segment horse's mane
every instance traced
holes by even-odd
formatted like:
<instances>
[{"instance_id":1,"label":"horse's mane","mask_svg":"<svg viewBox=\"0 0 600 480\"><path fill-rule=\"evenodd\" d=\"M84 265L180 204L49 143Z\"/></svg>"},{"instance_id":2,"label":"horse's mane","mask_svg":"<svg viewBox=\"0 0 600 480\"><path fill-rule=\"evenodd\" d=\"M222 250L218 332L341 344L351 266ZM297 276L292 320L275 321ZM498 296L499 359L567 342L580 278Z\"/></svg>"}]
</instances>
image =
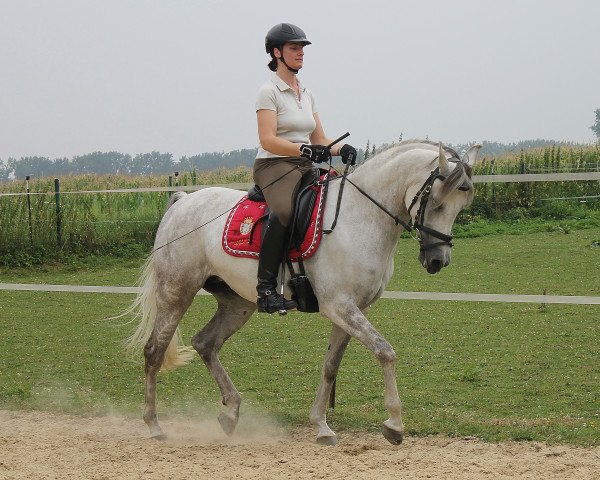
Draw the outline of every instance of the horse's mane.
<instances>
[{"instance_id":1,"label":"horse's mane","mask_svg":"<svg viewBox=\"0 0 600 480\"><path fill-rule=\"evenodd\" d=\"M409 139L402 141L397 144L398 146L414 144L424 144L432 146L439 148L439 142L435 142L430 140L424 139L426 140L418 139ZM450 158L455 158L460 160L460 155L456 151L456 150L451 147L447 146L443 146L444 151L449 154L450 154Z\"/></svg>"},{"instance_id":2,"label":"horse's mane","mask_svg":"<svg viewBox=\"0 0 600 480\"><path fill-rule=\"evenodd\" d=\"M443 203L447 196L456 189L467 190L472 200L474 193L472 178L472 167L461 161L452 162L455 166L455 167L441 184L441 187L436 199L439 203Z\"/></svg>"},{"instance_id":3,"label":"horse's mane","mask_svg":"<svg viewBox=\"0 0 600 480\"><path fill-rule=\"evenodd\" d=\"M435 142L427 139L418 139L410 139L404 140L398 143L394 143L386 145L379 150L373 158L374 158L383 153L393 149L397 150L404 149L409 149L408 146L414 145L415 148L423 144L434 147L439 148L439 142ZM450 158L455 158L460 160L460 156L454 148L446 146L443 146L444 151L449 154ZM405 148L398 148L403 147Z\"/></svg>"}]
</instances>

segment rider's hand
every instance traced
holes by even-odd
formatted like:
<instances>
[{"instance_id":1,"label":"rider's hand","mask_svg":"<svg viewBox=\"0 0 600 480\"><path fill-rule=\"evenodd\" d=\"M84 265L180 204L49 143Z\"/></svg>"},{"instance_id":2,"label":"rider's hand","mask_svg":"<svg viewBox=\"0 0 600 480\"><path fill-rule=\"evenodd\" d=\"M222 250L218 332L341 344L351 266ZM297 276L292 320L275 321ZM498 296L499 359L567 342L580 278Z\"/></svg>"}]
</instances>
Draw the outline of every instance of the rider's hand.
<instances>
[{"instance_id":1,"label":"rider's hand","mask_svg":"<svg viewBox=\"0 0 600 480\"><path fill-rule=\"evenodd\" d=\"M350 163L351 166L355 165L357 156L357 152L355 148L348 144L344 144L339 150L339 154L342 158L342 162L345 164Z\"/></svg>"},{"instance_id":2,"label":"rider's hand","mask_svg":"<svg viewBox=\"0 0 600 480\"><path fill-rule=\"evenodd\" d=\"M324 162L328 162L331 157L331 153L328 147L321 145L314 145L302 144L300 147L300 152L302 157L306 158L316 163Z\"/></svg>"}]
</instances>

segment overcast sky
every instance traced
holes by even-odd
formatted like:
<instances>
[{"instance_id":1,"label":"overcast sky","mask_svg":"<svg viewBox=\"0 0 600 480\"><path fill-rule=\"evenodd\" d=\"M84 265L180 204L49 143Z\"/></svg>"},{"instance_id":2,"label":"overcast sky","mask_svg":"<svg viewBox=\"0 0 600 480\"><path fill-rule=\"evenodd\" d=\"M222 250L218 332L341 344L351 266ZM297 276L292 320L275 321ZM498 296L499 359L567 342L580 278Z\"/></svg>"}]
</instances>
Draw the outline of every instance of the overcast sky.
<instances>
[{"instance_id":1,"label":"overcast sky","mask_svg":"<svg viewBox=\"0 0 600 480\"><path fill-rule=\"evenodd\" d=\"M257 89L270 75L263 41L267 30L276 23L289 22L302 27L313 44L307 47L300 79L315 95L326 133L333 138L349 130L354 146L392 142L403 132L404 137L426 137L452 144L485 140L507 142L538 138L584 142L593 142L594 109L600 108L600 1L596 0L342 0L263 1L259 0L156 0L0 0L0 159L33 155L58 157L113 150L133 154L156 150L180 156L258 146L254 105Z\"/></svg>"}]
</instances>

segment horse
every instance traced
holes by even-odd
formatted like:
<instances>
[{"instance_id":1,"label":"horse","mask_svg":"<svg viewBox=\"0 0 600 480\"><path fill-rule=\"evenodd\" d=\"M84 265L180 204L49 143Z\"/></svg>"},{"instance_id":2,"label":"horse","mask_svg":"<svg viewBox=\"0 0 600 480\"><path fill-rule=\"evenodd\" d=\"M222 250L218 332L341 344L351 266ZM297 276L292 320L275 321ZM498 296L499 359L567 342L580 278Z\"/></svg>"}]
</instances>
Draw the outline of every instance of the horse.
<instances>
[{"instance_id":1,"label":"horse","mask_svg":"<svg viewBox=\"0 0 600 480\"><path fill-rule=\"evenodd\" d=\"M451 229L458 213L473 201L472 171L480 145L473 145L460 157L453 149L424 140L408 140L378 153L348 174L340 202L336 200L343 181L330 181L323 217L325 227L336 221L335 229L323 237L317 252L303 263L318 301L319 313L331 321L332 327L318 388L309 418L316 431L316 443L331 445L337 444L336 433L327 425L326 412L329 398L345 350L351 338L355 338L370 350L381 365L385 384L384 403L390 417L382 423L382 434L391 443L397 445L402 442L404 430L395 373L397 356L392 346L366 318L367 310L384 292L394 270L394 256L402 230L412 226L418 233L420 263L433 275L451 262ZM154 248L146 262L140 279L141 291L129 309L140 317L139 326L127 341L129 352L143 351L145 359L145 404L143 418L154 438L166 438L157 420L156 397L157 372L188 363L197 352L219 387L224 407L218 418L224 433L232 435L239 420L241 396L217 356L224 342L244 325L256 309L257 260L228 255L222 248L221 239L227 213L246 193L222 187L209 187L190 194L174 192L156 233ZM214 316L191 340L192 348L183 346L178 324L201 288L216 297L218 306Z\"/></svg>"}]
</instances>

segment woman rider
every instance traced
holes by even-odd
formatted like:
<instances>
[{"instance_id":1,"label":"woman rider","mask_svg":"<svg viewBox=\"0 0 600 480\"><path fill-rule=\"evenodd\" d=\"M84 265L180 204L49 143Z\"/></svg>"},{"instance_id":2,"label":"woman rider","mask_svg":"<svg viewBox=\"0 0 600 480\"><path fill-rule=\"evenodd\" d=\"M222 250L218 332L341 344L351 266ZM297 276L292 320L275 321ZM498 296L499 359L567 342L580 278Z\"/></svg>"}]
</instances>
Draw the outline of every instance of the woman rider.
<instances>
[{"instance_id":1,"label":"woman rider","mask_svg":"<svg viewBox=\"0 0 600 480\"><path fill-rule=\"evenodd\" d=\"M265 40L266 52L272 56L268 66L273 73L270 79L259 89L256 106L260 145L254 165L253 176L255 182L262 191L271 212L265 230L259 257L257 295L258 312L281 312L298 307L295 301L286 299L277 292L277 276L287 246L288 228L293 211L294 201L302 175L313 168L313 162L328 161L331 155L340 155L344 163L356 161L356 151L351 145L334 146L329 150L324 146L330 144L331 140L325 136L319 117L312 92L304 87L296 77L303 65L304 47L311 44L302 29L289 23L281 23L270 29Z\"/></svg>"}]
</instances>

